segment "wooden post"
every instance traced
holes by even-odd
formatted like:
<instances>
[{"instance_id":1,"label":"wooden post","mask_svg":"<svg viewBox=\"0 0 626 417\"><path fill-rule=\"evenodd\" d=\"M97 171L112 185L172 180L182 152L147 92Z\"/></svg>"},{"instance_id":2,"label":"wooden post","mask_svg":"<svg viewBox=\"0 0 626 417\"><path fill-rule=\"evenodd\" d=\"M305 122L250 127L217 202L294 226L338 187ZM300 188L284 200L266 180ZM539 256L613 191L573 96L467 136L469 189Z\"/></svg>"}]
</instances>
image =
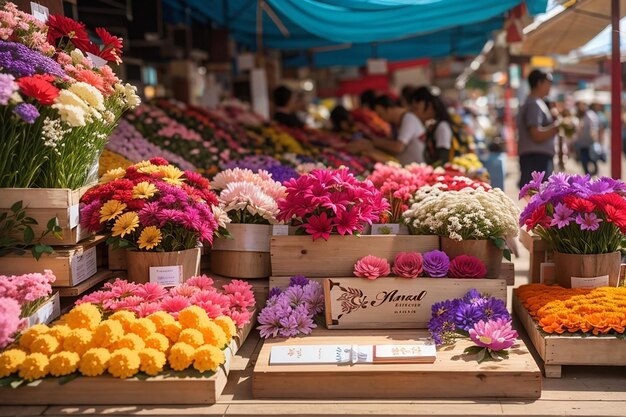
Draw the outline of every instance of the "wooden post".
<instances>
[{"instance_id":1,"label":"wooden post","mask_svg":"<svg viewBox=\"0 0 626 417\"><path fill-rule=\"evenodd\" d=\"M612 47L611 70L611 170L611 174L614 179L621 179L621 153L622 149L621 136L621 71L620 48L620 0L612 0Z\"/></svg>"}]
</instances>

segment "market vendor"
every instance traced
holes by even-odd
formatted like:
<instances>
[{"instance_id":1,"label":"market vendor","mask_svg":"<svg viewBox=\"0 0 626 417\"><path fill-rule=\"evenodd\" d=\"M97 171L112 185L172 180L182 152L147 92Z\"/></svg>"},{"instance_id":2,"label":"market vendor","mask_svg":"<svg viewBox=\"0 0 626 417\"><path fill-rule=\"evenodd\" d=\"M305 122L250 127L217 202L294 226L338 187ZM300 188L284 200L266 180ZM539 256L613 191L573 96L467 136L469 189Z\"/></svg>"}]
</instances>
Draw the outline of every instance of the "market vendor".
<instances>
[{"instance_id":1,"label":"market vendor","mask_svg":"<svg viewBox=\"0 0 626 417\"><path fill-rule=\"evenodd\" d=\"M429 87L419 87L413 91L410 99L411 109L420 120L427 128L425 146L425 162L437 166L450 162L453 136L452 126L453 124L447 108L440 96L433 93Z\"/></svg>"},{"instance_id":2,"label":"market vendor","mask_svg":"<svg viewBox=\"0 0 626 417\"><path fill-rule=\"evenodd\" d=\"M285 126L295 128L303 128L304 124L295 112L297 104L296 101L296 97L293 93L292 90L285 86L279 86L274 90L273 95L275 110L273 119L277 122Z\"/></svg>"},{"instance_id":3,"label":"market vendor","mask_svg":"<svg viewBox=\"0 0 626 417\"><path fill-rule=\"evenodd\" d=\"M387 95L382 95L376 99L374 108L377 114L384 120L397 127L397 134L395 139L375 139L371 142L375 147L394 154L398 159L401 164L420 163L424 163L425 137L425 129L423 124L417 116L411 112L400 106Z\"/></svg>"}]
</instances>

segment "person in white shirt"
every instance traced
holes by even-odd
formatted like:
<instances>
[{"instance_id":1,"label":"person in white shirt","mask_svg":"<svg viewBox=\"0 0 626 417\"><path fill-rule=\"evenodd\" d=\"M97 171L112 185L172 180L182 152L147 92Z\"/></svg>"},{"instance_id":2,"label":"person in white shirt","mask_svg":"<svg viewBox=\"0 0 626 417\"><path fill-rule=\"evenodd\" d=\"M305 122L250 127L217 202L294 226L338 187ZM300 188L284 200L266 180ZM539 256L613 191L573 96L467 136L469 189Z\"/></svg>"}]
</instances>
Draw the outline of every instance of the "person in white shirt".
<instances>
[{"instance_id":1,"label":"person in white shirt","mask_svg":"<svg viewBox=\"0 0 626 417\"><path fill-rule=\"evenodd\" d=\"M424 156L425 144L425 129L423 124L416 115L400 106L387 95L378 96L374 104L374 109L379 116L387 122L397 127L397 136L395 140L383 139L373 139L373 145L378 148L393 153L402 165L425 162Z\"/></svg>"},{"instance_id":2,"label":"person in white shirt","mask_svg":"<svg viewBox=\"0 0 626 417\"><path fill-rule=\"evenodd\" d=\"M421 87L414 90L411 99L411 108L424 125L429 126L426 136L424 157L426 162L430 164L440 166L450 161L453 135L452 126L452 122L446 106L438 95L434 95L428 87Z\"/></svg>"}]
</instances>

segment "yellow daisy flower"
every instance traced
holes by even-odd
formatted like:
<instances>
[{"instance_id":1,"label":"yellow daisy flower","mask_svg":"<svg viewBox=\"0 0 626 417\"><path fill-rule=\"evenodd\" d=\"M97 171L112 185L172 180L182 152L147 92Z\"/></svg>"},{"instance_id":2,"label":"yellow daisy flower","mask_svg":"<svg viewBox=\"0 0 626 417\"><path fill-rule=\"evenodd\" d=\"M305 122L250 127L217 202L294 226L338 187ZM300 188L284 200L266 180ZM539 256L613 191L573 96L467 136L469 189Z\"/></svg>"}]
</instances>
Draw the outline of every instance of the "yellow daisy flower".
<instances>
[{"instance_id":1,"label":"yellow daisy flower","mask_svg":"<svg viewBox=\"0 0 626 417\"><path fill-rule=\"evenodd\" d=\"M146 181L141 182L134 186L132 193L133 198L138 199L148 199L154 196L158 189L152 184Z\"/></svg>"},{"instance_id":2,"label":"yellow daisy flower","mask_svg":"<svg viewBox=\"0 0 626 417\"><path fill-rule=\"evenodd\" d=\"M184 173L176 167L171 165L166 166L159 166L159 170L163 176L163 180L168 183L172 185L180 185L184 182L181 178Z\"/></svg>"},{"instance_id":3,"label":"yellow daisy flower","mask_svg":"<svg viewBox=\"0 0 626 417\"><path fill-rule=\"evenodd\" d=\"M139 225L139 219L136 213L131 211L123 214L116 220L114 225L112 229L112 236L119 236L122 238L128 234L134 231Z\"/></svg>"},{"instance_id":4,"label":"yellow daisy flower","mask_svg":"<svg viewBox=\"0 0 626 417\"><path fill-rule=\"evenodd\" d=\"M153 226L148 226L142 231L138 240L138 245L139 249L143 249L150 250L154 248L160 244L162 240L162 233L157 227Z\"/></svg>"},{"instance_id":5,"label":"yellow daisy flower","mask_svg":"<svg viewBox=\"0 0 626 417\"><path fill-rule=\"evenodd\" d=\"M123 213L127 206L126 204L114 199L108 201L101 207L100 212L100 223L115 219L116 218Z\"/></svg>"},{"instance_id":6,"label":"yellow daisy flower","mask_svg":"<svg viewBox=\"0 0 626 417\"><path fill-rule=\"evenodd\" d=\"M133 165L137 168L141 168L151 166L155 166L148 160L143 160Z\"/></svg>"},{"instance_id":7,"label":"yellow daisy flower","mask_svg":"<svg viewBox=\"0 0 626 417\"><path fill-rule=\"evenodd\" d=\"M100 184L104 184L114 180L119 179L124 177L126 173L126 169L119 167L121 168L115 168L108 171L101 177L99 182Z\"/></svg>"},{"instance_id":8,"label":"yellow daisy flower","mask_svg":"<svg viewBox=\"0 0 626 417\"><path fill-rule=\"evenodd\" d=\"M144 166L138 169L138 172L145 174L150 174L161 171L159 166L157 166L150 164L151 165Z\"/></svg>"}]
</instances>

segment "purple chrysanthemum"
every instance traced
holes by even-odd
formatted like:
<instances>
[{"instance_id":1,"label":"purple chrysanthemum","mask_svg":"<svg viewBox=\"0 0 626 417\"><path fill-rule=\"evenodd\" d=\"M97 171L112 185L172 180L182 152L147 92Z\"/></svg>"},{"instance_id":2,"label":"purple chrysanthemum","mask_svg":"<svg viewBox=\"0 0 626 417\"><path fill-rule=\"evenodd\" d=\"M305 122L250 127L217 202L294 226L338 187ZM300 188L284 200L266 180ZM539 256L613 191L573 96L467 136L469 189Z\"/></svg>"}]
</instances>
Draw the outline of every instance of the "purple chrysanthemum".
<instances>
[{"instance_id":1,"label":"purple chrysanthemum","mask_svg":"<svg viewBox=\"0 0 626 417\"><path fill-rule=\"evenodd\" d=\"M311 314L314 315L321 313L324 309L324 295L322 287L318 282L312 281L303 287L304 294L303 295L303 299Z\"/></svg>"},{"instance_id":2,"label":"purple chrysanthemum","mask_svg":"<svg viewBox=\"0 0 626 417\"><path fill-rule=\"evenodd\" d=\"M282 290L278 287L275 287L271 288L268 295L268 299L270 299L273 297L280 295L282 292Z\"/></svg>"},{"instance_id":3,"label":"purple chrysanthemum","mask_svg":"<svg viewBox=\"0 0 626 417\"><path fill-rule=\"evenodd\" d=\"M66 75L59 64L52 59L19 43L12 42L8 42L0 40L0 66L4 72L8 73L18 78L26 76L31 76L35 74L50 74L64 79Z\"/></svg>"},{"instance_id":4,"label":"purple chrysanthemum","mask_svg":"<svg viewBox=\"0 0 626 417\"><path fill-rule=\"evenodd\" d=\"M500 318L506 318L510 319L510 314L506 308L504 301L491 297L486 300L481 306L483 314L485 320L494 320Z\"/></svg>"},{"instance_id":5,"label":"purple chrysanthemum","mask_svg":"<svg viewBox=\"0 0 626 417\"><path fill-rule=\"evenodd\" d=\"M22 120L29 124L33 124L40 114L37 108L33 105L29 103L21 103L14 107L14 113L18 115Z\"/></svg>"},{"instance_id":6,"label":"purple chrysanthemum","mask_svg":"<svg viewBox=\"0 0 626 417\"><path fill-rule=\"evenodd\" d=\"M9 74L0 74L0 105L7 105L11 97L16 90L17 92L18 86L16 82L15 83L15 78Z\"/></svg>"},{"instance_id":7,"label":"purple chrysanthemum","mask_svg":"<svg viewBox=\"0 0 626 417\"><path fill-rule=\"evenodd\" d=\"M297 275L295 276L290 277L289 287L296 286L304 287L306 285L310 282L305 276Z\"/></svg>"},{"instance_id":8,"label":"purple chrysanthemum","mask_svg":"<svg viewBox=\"0 0 626 417\"><path fill-rule=\"evenodd\" d=\"M462 304L455 310L455 322L457 327L465 331L469 331L474 325L476 323L484 318L482 309L478 305L466 304Z\"/></svg>"},{"instance_id":9,"label":"purple chrysanthemum","mask_svg":"<svg viewBox=\"0 0 626 417\"><path fill-rule=\"evenodd\" d=\"M431 277L444 277L448 274L450 261L448 256L442 251L436 250L428 252L423 255L423 270Z\"/></svg>"}]
</instances>

